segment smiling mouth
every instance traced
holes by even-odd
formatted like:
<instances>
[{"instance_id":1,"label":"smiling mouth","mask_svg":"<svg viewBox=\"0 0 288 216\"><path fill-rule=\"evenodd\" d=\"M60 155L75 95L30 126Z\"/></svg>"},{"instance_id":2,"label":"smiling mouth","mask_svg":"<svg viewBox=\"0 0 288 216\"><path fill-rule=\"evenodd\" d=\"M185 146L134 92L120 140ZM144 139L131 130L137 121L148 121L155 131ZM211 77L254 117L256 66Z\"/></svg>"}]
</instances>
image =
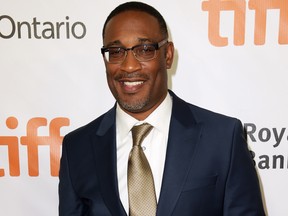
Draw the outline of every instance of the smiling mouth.
<instances>
[{"instance_id":1,"label":"smiling mouth","mask_svg":"<svg viewBox=\"0 0 288 216\"><path fill-rule=\"evenodd\" d=\"M138 72L130 73L126 73L120 73L119 74L115 76L115 81L119 82L121 87L124 92L129 93L135 93L139 91L145 84L149 79L149 78L146 74Z\"/></svg>"},{"instance_id":2,"label":"smiling mouth","mask_svg":"<svg viewBox=\"0 0 288 216\"><path fill-rule=\"evenodd\" d=\"M120 82L124 91L125 92L131 94L129 93L133 93L133 94L137 92L142 88L144 83L146 82L142 81L139 81L139 80L137 81L124 81Z\"/></svg>"},{"instance_id":3,"label":"smiling mouth","mask_svg":"<svg viewBox=\"0 0 288 216\"><path fill-rule=\"evenodd\" d=\"M135 81L133 82L129 81L131 82L126 81L122 83L125 84L123 85L130 87L131 87L143 84L145 82L143 81Z\"/></svg>"}]
</instances>

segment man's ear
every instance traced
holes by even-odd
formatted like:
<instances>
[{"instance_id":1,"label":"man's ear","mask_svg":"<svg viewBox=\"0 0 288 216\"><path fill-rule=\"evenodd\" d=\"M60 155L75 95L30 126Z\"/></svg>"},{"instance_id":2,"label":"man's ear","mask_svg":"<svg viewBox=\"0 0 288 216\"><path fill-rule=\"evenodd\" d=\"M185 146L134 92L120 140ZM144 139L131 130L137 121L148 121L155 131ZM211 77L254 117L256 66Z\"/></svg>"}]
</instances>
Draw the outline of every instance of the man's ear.
<instances>
[{"instance_id":1,"label":"man's ear","mask_svg":"<svg viewBox=\"0 0 288 216\"><path fill-rule=\"evenodd\" d=\"M172 67L174 55L174 46L173 42L168 42L166 49L166 68L169 69Z\"/></svg>"}]
</instances>

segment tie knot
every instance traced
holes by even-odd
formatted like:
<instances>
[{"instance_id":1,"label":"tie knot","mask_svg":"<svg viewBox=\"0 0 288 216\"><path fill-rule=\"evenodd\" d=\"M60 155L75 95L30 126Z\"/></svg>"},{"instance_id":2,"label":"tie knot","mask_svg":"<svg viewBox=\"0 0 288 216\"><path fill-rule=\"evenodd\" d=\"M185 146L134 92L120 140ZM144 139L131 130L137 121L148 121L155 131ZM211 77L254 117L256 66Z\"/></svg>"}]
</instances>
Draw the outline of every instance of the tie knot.
<instances>
[{"instance_id":1,"label":"tie knot","mask_svg":"<svg viewBox=\"0 0 288 216\"><path fill-rule=\"evenodd\" d=\"M133 141L133 146L137 145L141 145L142 142L144 138L148 135L151 130L152 130L153 126L149 125L151 124L145 123L140 125L134 126L133 126L132 130L131 128Z\"/></svg>"}]
</instances>

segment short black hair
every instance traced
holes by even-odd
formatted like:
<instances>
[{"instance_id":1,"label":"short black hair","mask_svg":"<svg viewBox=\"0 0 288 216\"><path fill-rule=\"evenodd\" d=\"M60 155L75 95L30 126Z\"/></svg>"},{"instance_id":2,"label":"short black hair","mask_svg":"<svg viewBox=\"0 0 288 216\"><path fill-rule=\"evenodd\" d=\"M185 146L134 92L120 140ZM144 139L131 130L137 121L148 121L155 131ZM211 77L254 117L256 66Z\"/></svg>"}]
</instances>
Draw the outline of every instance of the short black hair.
<instances>
[{"instance_id":1,"label":"short black hair","mask_svg":"<svg viewBox=\"0 0 288 216\"><path fill-rule=\"evenodd\" d=\"M160 12L153 7L147 4L141 2L131 1L133 2L128 2L121 4L114 9L109 15L106 20L103 27L102 34L103 39L104 39L106 26L109 21L115 16L123 12L130 11L135 11L144 12L156 18L159 24L161 32L166 39L168 37L168 33L167 26L166 22Z\"/></svg>"}]
</instances>

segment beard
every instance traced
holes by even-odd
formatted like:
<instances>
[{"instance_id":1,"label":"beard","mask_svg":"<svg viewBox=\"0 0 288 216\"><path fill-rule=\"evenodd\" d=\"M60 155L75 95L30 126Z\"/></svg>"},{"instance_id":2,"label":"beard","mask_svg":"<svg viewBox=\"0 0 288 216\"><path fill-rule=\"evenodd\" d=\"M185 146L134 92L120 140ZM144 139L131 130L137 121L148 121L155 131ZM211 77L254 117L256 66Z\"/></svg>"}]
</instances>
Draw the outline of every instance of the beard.
<instances>
[{"instance_id":1,"label":"beard","mask_svg":"<svg viewBox=\"0 0 288 216\"><path fill-rule=\"evenodd\" d=\"M150 99L148 98L142 98L142 99L131 102L126 102L122 100L118 97L117 101L119 104L123 109L128 111L131 112L135 113L143 111L143 110L149 103Z\"/></svg>"},{"instance_id":2,"label":"beard","mask_svg":"<svg viewBox=\"0 0 288 216\"><path fill-rule=\"evenodd\" d=\"M123 109L129 112L131 112L135 113L143 111L150 101L150 96L148 96L135 100L131 101L127 101L119 95L117 90L114 87L112 83L111 85L109 85L110 90L118 103L122 108ZM147 74L142 74L138 72L129 73L125 72L121 73L120 73L115 76L114 80L118 81L122 79L129 78L139 78L147 80L150 78Z\"/></svg>"}]
</instances>

